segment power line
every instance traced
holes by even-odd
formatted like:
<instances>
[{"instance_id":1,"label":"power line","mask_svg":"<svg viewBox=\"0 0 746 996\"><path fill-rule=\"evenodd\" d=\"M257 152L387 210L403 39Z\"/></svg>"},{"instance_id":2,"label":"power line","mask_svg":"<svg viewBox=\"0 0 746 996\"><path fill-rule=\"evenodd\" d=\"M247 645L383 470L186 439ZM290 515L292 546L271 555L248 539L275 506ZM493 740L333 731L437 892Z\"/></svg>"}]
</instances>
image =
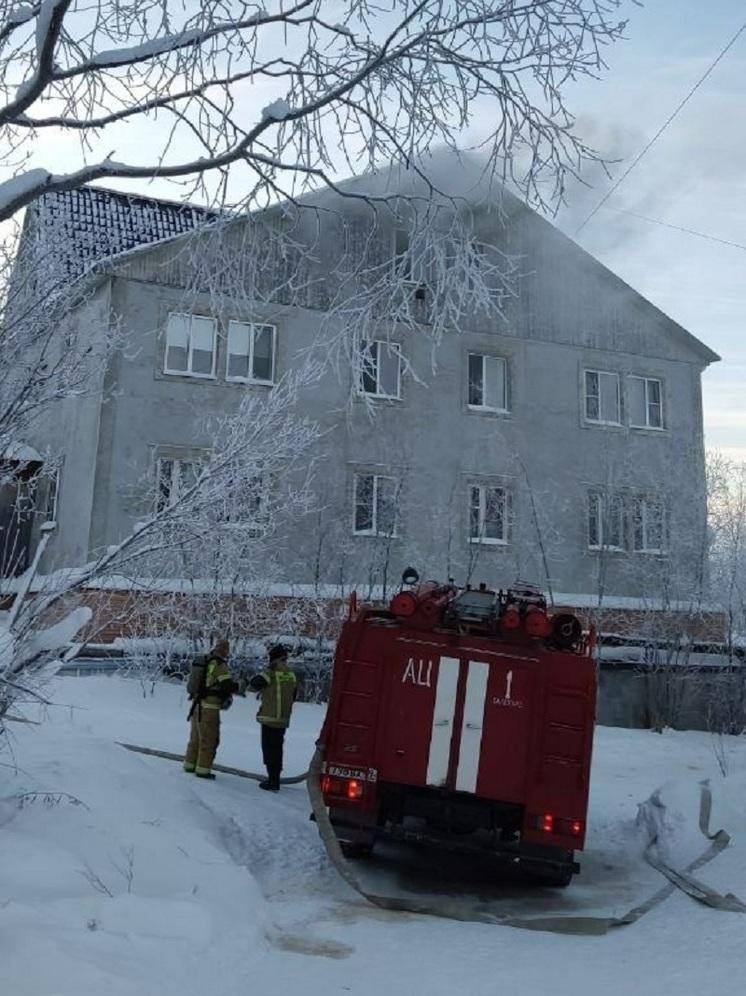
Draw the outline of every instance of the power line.
<instances>
[{"instance_id":1,"label":"power line","mask_svg":"<svg viewBox=\"0 0 746 996\"><path fill-rule=\"evenodd\" d=\"M746 251L746 244L742 244L737 242L728 240L692 229L640 214L632 211L610 207L605 209L616 213L623 214L657 225L678 231L710 241L724 245L741 249ZM600 203L599 208L603 206Z\"/></svg>"},{"instance_id":2,"label":"power line","mask_svg":"<svg viewBox=\"0 0 746 996\"><path fill-rule=\"evenodd\" d=\"M700 87L711 74L722 59L746 30L746 22L741 26L701 77L695 84L660 128L625 171L585 219L575 232L573 236L577 237L597 212L613 194L672 122Z\"/></svg>"}]
</instances>

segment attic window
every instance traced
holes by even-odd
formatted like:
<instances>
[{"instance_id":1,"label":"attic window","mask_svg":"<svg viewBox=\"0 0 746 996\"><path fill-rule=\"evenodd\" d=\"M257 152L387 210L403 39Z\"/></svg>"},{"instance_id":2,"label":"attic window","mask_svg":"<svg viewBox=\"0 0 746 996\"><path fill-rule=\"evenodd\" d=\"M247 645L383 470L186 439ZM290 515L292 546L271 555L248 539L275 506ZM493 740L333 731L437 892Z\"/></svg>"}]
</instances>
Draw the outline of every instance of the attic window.
<instances>
[{"instance_id":1,"label":"attic window","mask_svg":"<svg viewBox=\"0 0 746 996\"><path fill-rule=\"evenodd\" d=\"M591 370L586 370L584 378L585 400L585 417L586 421L604 425L621 425L621 401L619 375L614 372Z\"/></svg>"},{"instance_id":2,"label":"attic window","mask_svg":"<svg viewBox=\"0 0 746 996\"><path fill-rule=\"evenodd\" d=\"M216 327L215 319L191 314L169 313L166 332L166 351L164 373L203 378L213 378L215 371L215 349Z\"/></svg>"},{"instance_id":3,"label":"attic window","mask_svg":"<svg viewBox=\"0 0 746 996\"><path fill-rule=\"evenodd\" d=\"M408 230L398 228L394 231L394 257L397 276L401 279L409 282L412 278L412 263L410 251L410 239Z\"/></svg>"},{"instance_id":4,"label":"attic window","mask_svg":"<svg viewBox=\"0 0 746 996\"><path fill-rule=\"evenodd\" d=\"M275 342L275 326L229 321L228 337L227 379L231 381L266 384L273 384L274 372Z\"/></svg>"},{"instance_id":5,"label":"attic window","mask_svg":"<svg viewBox=\"0 0 746 996\"><path fill-rule=\"evenodd\" d=\"M663 428L662 401L662 392L661 381L657 379L637 376L629 376L628 396L630 412L630 425L635 428L646 428L659 429Z\"/></svg>"}]
</instances>

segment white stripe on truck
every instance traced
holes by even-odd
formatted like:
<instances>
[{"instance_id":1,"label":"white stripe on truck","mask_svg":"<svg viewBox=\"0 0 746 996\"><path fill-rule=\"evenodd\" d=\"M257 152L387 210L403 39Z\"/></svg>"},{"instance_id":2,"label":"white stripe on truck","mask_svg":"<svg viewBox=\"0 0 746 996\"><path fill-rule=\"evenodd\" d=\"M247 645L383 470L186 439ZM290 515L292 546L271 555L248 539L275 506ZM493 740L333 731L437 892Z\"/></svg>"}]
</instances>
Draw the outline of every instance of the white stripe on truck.
<instances>
[{"instance_id":1,"label":"white stripe on truck","mask_svg":"<svg viewBox=\"0 0 746 996\"><path fill-rule=\"evenodd\" d=\"M430 743L426 784L434 786L445 785L447 778L459 673L459 659L441 656L439 664Z\"/></svg>"},{"instance_id":2,"label":"white stripe on truck","mask_svg":"<svg viewBox=\"0 0 746 996\"><path fill-rule=\"evenodd\" d=\"M476 791L481 753L482 729L484 717L487 686L489 674L489 664L481 661L469 661L460 744L460 751L456 782L456 790L473 793Z\"/></svg>"}]
</instances>

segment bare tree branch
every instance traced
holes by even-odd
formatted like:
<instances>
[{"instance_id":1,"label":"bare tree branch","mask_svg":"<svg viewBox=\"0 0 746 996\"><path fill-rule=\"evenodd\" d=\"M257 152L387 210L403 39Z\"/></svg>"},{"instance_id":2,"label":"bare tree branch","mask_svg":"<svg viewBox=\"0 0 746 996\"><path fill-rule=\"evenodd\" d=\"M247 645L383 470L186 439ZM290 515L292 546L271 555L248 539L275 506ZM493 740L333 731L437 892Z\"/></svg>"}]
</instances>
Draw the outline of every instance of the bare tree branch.
<instances>
[{"instance_id":1,"label":"bare tree branch","mask_svg":"<svg viewBox=\"0 0 746 996\"><path fill-rule=\"evenodd\" d=\"M105 178L198 178L213 174L212 195L225 186L213 175L244 163L263 179L254 195L272 193L277 172L293 174L287 194L309 182L327 184L339 169L375 169L389 160L418 162L436 142L454 146L462 130L485 112L497 123L485 141L496 174L520 185L528 197L541 203L562 197L565 173L593 154L572 132L572 118L563 102L562 89L569 80L603 70L603 47L621 36L625 24L613 18L625 0L416 0L395 0L387 11L372 9L366 0L354 0L346 6L344 24L335 23L336 5L329 0L302 0L285 9L278 1L271 8L213 0L196 11L183 11L165 0L97 0L94 19L81 0L49 0L19 13L0 0L0 132L8 149L33 151L38 130L74 130L88 153L82 166L61 175L39 165L18 167L12 179L0 185L0 221L47 191L64 190ZM174 115L174 142L158 144L149 162L101 153L124 120L150 128L164 110ZM248 109L269 92L276 95L252 123ZM287 55L266 59L283 36ZM33 113L41 105L58 107L60 113Z\"/></svg>"}]
</instances>

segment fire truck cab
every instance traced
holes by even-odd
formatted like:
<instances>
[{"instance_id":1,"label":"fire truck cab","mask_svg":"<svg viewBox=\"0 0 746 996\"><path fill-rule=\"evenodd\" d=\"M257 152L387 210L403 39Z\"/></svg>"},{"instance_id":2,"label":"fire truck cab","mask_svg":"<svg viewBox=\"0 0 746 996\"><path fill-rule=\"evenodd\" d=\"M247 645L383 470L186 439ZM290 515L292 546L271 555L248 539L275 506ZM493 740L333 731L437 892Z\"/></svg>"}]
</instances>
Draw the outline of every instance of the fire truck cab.
<instances>
[{"instance_id":1,"label":"fire truck cab","mask_svg":"<svg viewBox=\"0 0 746 996\"><path fill-rule=\"evenodd\" d=\"M591 634L584 634L579 619L568 613L549 614L542 593L525 586L501 591L416 581L416 572L408 569L407 580L386 609L357 606L354 596L336 649L328 710L320 739L324 753L321 788L335 832L348 853L367 854L378 838L385 837L490 853L520 866L526 873L552 885L566 885L579 868L573 854L584 846L596 694L596 677Z\"/></svg>"}]
</instances>

